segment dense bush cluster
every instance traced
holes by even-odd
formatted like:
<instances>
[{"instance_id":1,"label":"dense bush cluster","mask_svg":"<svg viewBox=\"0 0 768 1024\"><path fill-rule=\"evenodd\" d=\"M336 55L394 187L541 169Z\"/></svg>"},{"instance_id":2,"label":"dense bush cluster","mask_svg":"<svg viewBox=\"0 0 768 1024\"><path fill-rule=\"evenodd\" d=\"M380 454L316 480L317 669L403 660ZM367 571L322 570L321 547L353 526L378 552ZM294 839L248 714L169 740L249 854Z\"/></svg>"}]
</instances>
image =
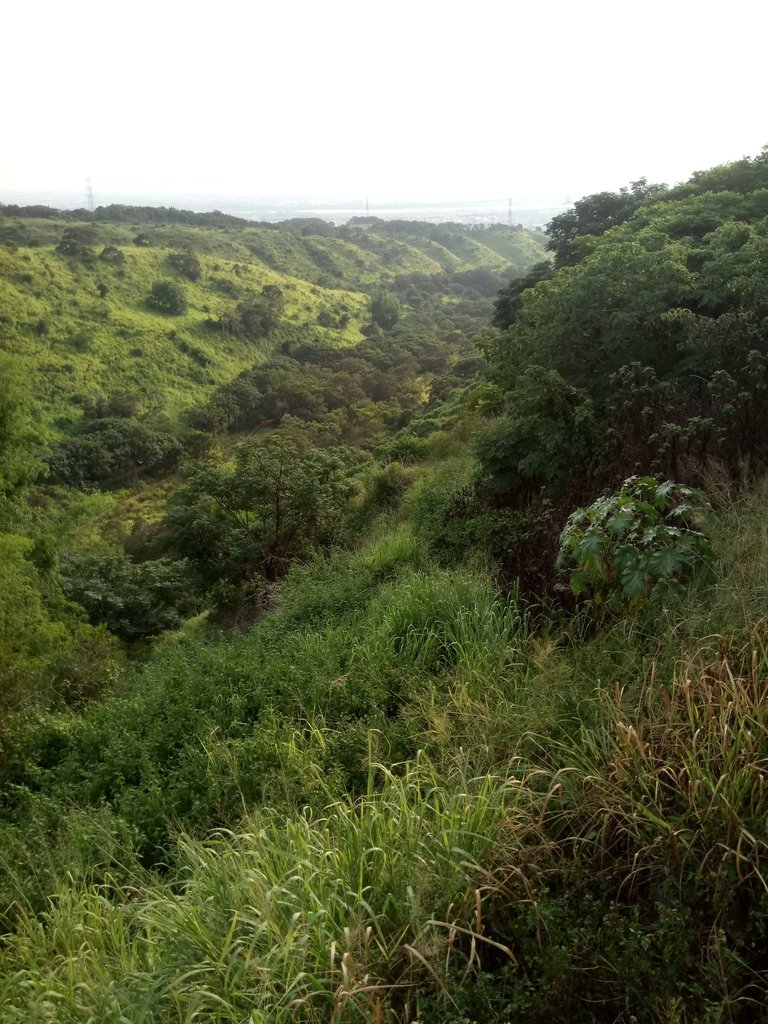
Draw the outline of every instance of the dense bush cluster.
<instances>
[{"instance_id":1,"label":"dense bush cluster","mask_svg":"<svg viewBox=\"0 0 768 1024\"><path fill-rule=\"evenodd\" d=\"M61 442L52 450L48 463L48 479L52 482L79 487L103 484L119 484L145 476L151 476L166 472L176 465L182 453L182 447L178 440L135 419L106 417L87 421L78 434Z\"/></svg>"}]
</instances>

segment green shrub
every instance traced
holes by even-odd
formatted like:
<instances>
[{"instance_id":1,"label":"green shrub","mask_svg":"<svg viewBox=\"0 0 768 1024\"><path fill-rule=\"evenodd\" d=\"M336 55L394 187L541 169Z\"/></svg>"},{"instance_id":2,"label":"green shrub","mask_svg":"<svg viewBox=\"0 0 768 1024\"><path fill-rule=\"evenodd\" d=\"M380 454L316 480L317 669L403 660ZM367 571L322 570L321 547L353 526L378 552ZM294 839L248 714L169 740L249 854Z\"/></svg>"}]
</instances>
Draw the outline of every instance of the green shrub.
<instances>
[{"instance_id":1,"label":"green shrub","mask_svg":"<svg viewBox=\"0 0 768 1024\"><path fill-rule=\"evenodd\" d=\"M587 508L577 509L570 517L562 534L557 566L562 570L570 566L570 588L575 596L588 598L612 611L618 611L624 607L637 608L647 603L662 604L680 596L696 575L711 569L713 554L710 542L704 529L712 509L702 494L670 481L660 483L651 477L628 478L616 494L599 499Z\"/></svg>"},{"instance_id":2,"label":"green shrub","mask_svg":"<svg viewBox=\"0 0 768 1024\"><path fill-rule=\"evenodd\" d=\"M112 484L143 475L156 475L174 469L182 452L180 443L167 433L155 430L136 420L110 416L88 422L80 434L62 441L53 450L49 459L49 481L79 487L100 484Z\"/></svg>"},{"instance_id":3,"label":"green shrub","mask_svg":"<svg viewBox=\"0 0 768 1024\"><path fill-rule=\"evenodd\" d=\"M168 263L181 275L191 281L198 281L201 275L201 268L200 261L190 252L172 253L168 258Z\"/></svg>"},{"instance_id":4,"label":"green shrub","mask_svg":"<svg viewBox=\"0 0 768 1024\"><path fill-rule=\"evenodd\" d=\"M169 281L159 281L154 283L146 304L152 309L165 314L174 315L180 315L186 312L188 307L186 295L183 288L177 283Z\"/></svg>"},{"instance_id":5,"label":"green shrub","mask_svg":"<svg viewBox=\"0 0 768 1024\"><path fill-rule=\"evenodd\" d=\"M127 641L142 640L179 627L194 607L184 563L165 559L135 563L123 555L71 554L62 560L62 584L65 595L85 608L92 625L103 624L114 634Z\"/></svg>"}]
</instances>

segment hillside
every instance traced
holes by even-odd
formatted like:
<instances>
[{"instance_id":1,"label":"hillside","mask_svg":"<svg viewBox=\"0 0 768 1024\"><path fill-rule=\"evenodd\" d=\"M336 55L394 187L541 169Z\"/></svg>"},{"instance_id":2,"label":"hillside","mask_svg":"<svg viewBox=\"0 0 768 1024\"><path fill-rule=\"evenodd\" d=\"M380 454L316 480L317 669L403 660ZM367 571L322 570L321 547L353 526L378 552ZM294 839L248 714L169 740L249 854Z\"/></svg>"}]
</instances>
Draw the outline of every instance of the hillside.
<instances>
[{"instance_id":1,"label":"hillside","mask_svg":"<svg viewBox=\"0 0 768 1024\"><path fill-rule=\"evenodd\" d=\"M154 224L152 212L76 226L104 232L88 254L53 252L72 222L10 214L5 227L38 232L40 244L2 250L8 316L0 424L3 723L0 733L0 1004L8 1021L234 1022L372 1024L759 1024L768 1001L766 958L768 713L766 476L768 152L699 174L675 190L641 180L618 192L586 196L548 226L548 256L527 234L363 219L345 227L232 225L221 215L177 214L187 222ZM117 322L168 363L137 356L147 383L119 358ZM179 314L147 309L155 279L182 285L189 307ZM28 373L41 360L73 366L44 387ZM81 328L93 344L60 352L65 333ZM102 273L98 244L125 254ZM210 360L187 366L180 340ZM34 330L35 317L50 317L52 337ZM240 292L215 290L219 276Z\"/></svg>"},{"instance_id":2,"label":"hillside","mask_svg":"<svg viewBox=\"0 0 768 1024\"><path fill-rule=\"evenodd\" d=\"M367 298L359 289L381 286L403 275L442 276L445 269L462 272L480 267L510 276L524 272L542 253L540 242L527 232L494 232L516 236L505 257L470 239L462 242L462 257L439 245L441 260L424 255L435 243L421 238L385 238L365 229L356 231L354 240L301 233L298 229L240 227L227 229L182 224L131 226L99 220L92 223L0 215L0 237L13 244L0 250L0 321L3 327L1 346L30 376L37 408L46 427L65 431L79 418L82 405L113 393L137 395L140 414L163 415L176 422L183 411L198 404L218 386L289 341L314 341L321 345L350 346L361 340L361 328L368 319ZM281 289L283 304L279 330L247 338L210 329L228 311L271 286ZM185 292L188 308L176 316L148 307L152 285L170 279ZM171 262L182 253L193 258L192 278ZM455 249L466 232L451 230ZM450 294L450 280L437 286Z\"/></svg>"}]
</instances>

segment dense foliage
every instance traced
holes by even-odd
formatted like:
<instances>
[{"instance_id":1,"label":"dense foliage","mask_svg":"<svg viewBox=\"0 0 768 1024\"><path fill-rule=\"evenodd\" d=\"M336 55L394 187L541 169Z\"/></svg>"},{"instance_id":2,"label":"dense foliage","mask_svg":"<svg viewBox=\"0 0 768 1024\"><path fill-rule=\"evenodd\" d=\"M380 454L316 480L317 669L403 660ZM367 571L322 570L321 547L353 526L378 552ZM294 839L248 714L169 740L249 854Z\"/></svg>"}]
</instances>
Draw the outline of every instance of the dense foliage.
<instances>
[{"instance_id":1,"label":"dense foliage","mask_svg":"<svg viewBox=\"0 0 768 1024\"><path fill-rule=\"evenodd\" d=\"M764 378L766 360L765 247L768 242L768 155L696 178L692 186L669 190L638 184L612 198L604 194L583 199L572 213L556 218L551 227L556 273L540 264L525 278L506 287L496 304L495 331L485 332L482 342L495 392L489 408L496 418L476 436L475 449L484 469L474 504L479 515L487 507L521 510L547 509L533 534L508 561L510 574L525 576L524 561L536 562L544 546L551 565L559 532L575 505L585 505L629 475L650 475L696 485L714 462L735 479L746 470L761 472L767 455L760 424L768 411ZM530 577L533 590L555 583L537 571Z\"/></svg>"},{"instance_id":2,"label":"dense foliage","mask_svg":"<svg viewBox=\"0 0 768 1024\"><path fill-rule=\"evenodd\" d=\"M179 441L169 434L155 430L141 422L126 418L104 417L87 421L78 433L58 443L51 452L48 465L48 476L51 481L76 486L119 483L141 475L156 475L167 471L175 466L182 451Z\"/></svg>"},{"instance_id":3,"label":"dense foliage","mask_svg":"<svg viewBox=\"0 0 768 1024\"><path fill-rule=\"evenodd\" d=\"M265 226L213 214L114 207L64 216L45 209L0 208L0 320L5 330L0 395L0 1002L6 1020L276 1022L750 1024L767 1005L765 783L768 764L764 419L768 413L768 152L700 174L673 190L639 181L619 192L587 196L549 226L550 261L536 238L518 230L356 219L340 228L313 220Z\"/></svg>"},{"instance_id":4,"label":"dense foliage","mask_svg":"<svg viewBox=\"0 0 768 1024\"><path fill-rule=\"evenodd\" d=\"M600 498L587 509L578 509L570 516L561 536L558 569L573 565L569 582L575 596L587 595L597 605L605 605L610 611L619 611L624 606L637 607L649 602L661 608L684 595L686 585L711 566L714 556L706 533L700 529L711 511L702 495L668 481L660 483L653 478L629 478L615 495Z\"/></svg>"},{"instance_id":5,"label":"dense foliage","mask_svg":"<svg viewBox=\"0 0 768 1024\"><path fill-rule=\"evenodd\" d=\"M201 465L190 471L189 478L174 494L165 520L173 549L188 560L204 586L247 584L255 578L270 582L284 575L294 559L309 556L313 550L328 546L339 536L350 486L345 473L350 460L344 449L303 449L275 434L264 443L254 442L239 445L233 467Z\"/></svg>"}]
</instances>

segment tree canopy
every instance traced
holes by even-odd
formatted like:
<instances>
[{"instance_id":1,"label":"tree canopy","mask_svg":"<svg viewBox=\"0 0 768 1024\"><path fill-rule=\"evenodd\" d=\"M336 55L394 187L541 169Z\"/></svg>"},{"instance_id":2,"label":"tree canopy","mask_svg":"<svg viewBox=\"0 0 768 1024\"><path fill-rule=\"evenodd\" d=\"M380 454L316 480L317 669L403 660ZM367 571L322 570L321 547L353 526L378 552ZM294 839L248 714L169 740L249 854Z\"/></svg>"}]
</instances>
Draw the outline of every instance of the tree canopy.
<instances>
[{"instance_id":1,"label":"tree canopy","mask_svg":"<svg viewBox=\"0 0 768 1024\"><path fill-rule=\"evenodd\" d=\"M291 560L305 556L315 547L330 543L340 528L350 488L346 473L350 458L344 449L302 449L292 441L276 436L264 441L239 445L232 465L202 464L192 466L186 483L174 494L165 520L174 549L189 560L204 585L211 586L219 580L241 585L261 579L270 582L285 574Z\"/></svg>"}]
</instances>

